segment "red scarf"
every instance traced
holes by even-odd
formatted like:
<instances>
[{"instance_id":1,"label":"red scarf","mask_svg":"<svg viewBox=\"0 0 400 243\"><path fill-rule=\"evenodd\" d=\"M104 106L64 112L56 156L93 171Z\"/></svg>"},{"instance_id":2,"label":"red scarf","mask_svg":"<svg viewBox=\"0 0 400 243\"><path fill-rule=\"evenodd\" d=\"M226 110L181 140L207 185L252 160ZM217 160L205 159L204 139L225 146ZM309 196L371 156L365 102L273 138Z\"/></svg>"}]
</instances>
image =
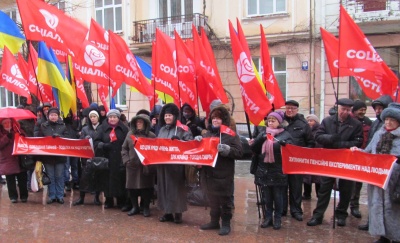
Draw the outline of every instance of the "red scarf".
<instances>
[{"instance_id":1,"label":"red scarf","mask_svg":"<svg viewBox=\"0 0 400 243\"><path fill-rule=\"evenodd\" d=\"M115 128L113 128L109 135L111 143L112 142L113 142L117 140L117 137L115 132Z\"/></svg>"}]
</instances>

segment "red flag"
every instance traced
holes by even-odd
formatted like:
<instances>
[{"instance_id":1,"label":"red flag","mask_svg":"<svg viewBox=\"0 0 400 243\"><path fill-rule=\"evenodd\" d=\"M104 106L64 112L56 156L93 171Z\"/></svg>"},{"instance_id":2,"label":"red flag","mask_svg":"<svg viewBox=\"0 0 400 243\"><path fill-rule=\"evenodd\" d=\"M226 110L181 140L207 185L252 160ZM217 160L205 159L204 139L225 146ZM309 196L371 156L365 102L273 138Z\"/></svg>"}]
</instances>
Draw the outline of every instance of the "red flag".
<instances>
[{"instance_id":1,"label":"red flag","mask_svg":"<svg viewBox=\"0 0 400 243\"><path fill-rule=\"evenodd\" d=\"M115 132L115 128L113 128L109 135L111 143L112 142L113 142L117 140L117 137Z\"/></svg>"},{"instance_id":2,"label":"red flag","mask_svg":"<svg viewBox=\"0 0 400 243\"><path fill-rule=\"evenodd\" d=\"M154 63L152 70L152 80L154 83L156 90L163 92L169 95L174 99L174 103L180 108L179 99L179 93L178 80L176 72L177 70L174 52L176 51L175 48L174 41L168 36L158 29L156 31L156 42L153 46L154 59L152 60Z\"/></svg>"},{"instance_id":3,"label":"red flag","mask_svg":"<svg viewBox=\"0 0 400 243\"><path fill-rule=\"evenodd\" d=\"M153 88L144 75L140 67L139 66L135 57L132 53L124 40L116 34L110 31L109 33L110 43L110 53L112 53L110 60L110 77L115 80L119 80L124 81L130 86L135 88L149 99L150 104L150 108L152 108L154 104L155 94ZM111 96L114 96L117 89L114 89L114 94Z\"/></svg>"},{"instance_id":4,"label":"red flag","mask_svg":"<svg viewBox=\"0 0 400 243\"><path fill-rule=\"evenodd\" d=\"M177 121L176 126L181 128L185 131L187 132L189 130L188 126L187 126L183 124L178 120Z\"/></svg>"},{"instance_id":5,"label":"red flag","mask_svg":"<svg viewBox=\"0 0 400 243\"><path fill-rule=\"evenodd\" d=\"M268 133L267 135L267 139L270 141L273 141L274 140L274 136L273 135Z\"/></svg>"},{"instance_id":6,"label":"red flag","mask_svg":"<svg viewBox=\"0 0 400 243\"><path fill-rule=\"evenodd\" d=\"M0 73L1 74L0 85L10 91L27 98L27 104L31 104L32 102L31 96L26 81L22 75L17 63L14 57L8 48L4 45L4 50L1 70Z\"/></svg>"},{"instance_id":7,"label":"red flag","mask_svg":"<svg viewBox=\"0 0 400 243\"><path fill-rule=\"evenodd\" d=\"M393 95L397 88L398 84L398 80L395 74L390 70L384 62L360 29L348 14L341 4L340 9L339 36L340 40L339 68L353 69L354 71L358 69L364 69L371 72L374 72L374 75L386 76L381 85L381 90L382 94Z\"/></svg>"},{"instance_id":8,"label":"red flag","mask_svg":"<svg viewBox=\"0 0 400 243\"><path fill-rule=\"evenodd\" d=\"M77 96L81 102L83 108L86 108L90 106L88 100L85 90L84 86L84 82L82 78L75 75L75 80Z\"/></svg>"},{"instance_id":9,"label":"red flag","mask_svg":"<svg viewBox=\"0 0 400 243\"><path fill-rule=\"evenodd\" d=\"M185 44L181 38L175 30L175 40L177 69L177 73L179 89L181 106L186 103L190 105L194 110L198 110L197 100L197 96L195 78L193 58L190 52Z\"/></svg>"},{"instance_id":10,"label":"red flag","mask_svg":"<svg viewBox=\"0 0 400 243\"><path fill-rule=\"evenodd\" d=\"M105 108L106 112L110 111L109 110L109 109L106 98L108 97L109 93L107 86L101 85L99 83L98 88L98 94L102 103Z\"/></svg>"},{"instance_id":11,"label":"red flag","mask_svg":"<svg viewBox=\"0 0 400 243\"><path fill-rule=\"evenodd\" d=\"M221 125L220 128L220 133L222 133L227 134L231 136L235 136L236 134L230 127L223 125Z\"/></svg>"},{"instance_id":12,"label":"red flag","mask_svg":"<svg viewBox=\"0 0 400 243\"><path fill-rule=\"evenodd\" d=\"M21 53L18 53L18 65L20 69L22 75L25 80L27 80L29 76L28 73L28 64L25 60ZM29 87L29 84L28 85Z\"/></svg>"},{"instance_id":13,"label":"red flag","mask_svg":"<svg viewBox=\"0 0 400 243\"><path fill-rule=\"evenodd\" d=\"M237 35L233 27L231 22L229 20L229 25L231 41L233 55L237 73L238 77L240 81L240 87L244 108L249 117L250 121L254 124L259 124L272 108L272 107L268 99L258 81L253 69L251 59L247 56L240 43Z\"/></svg>"},{"instance_id":14,"label":"red flag","mask_svg":"<svg viewBox=\"0 0 400 243\"><path fill-rule=\"evenodd\" d=\"M260 25L261 35L261 47L260 45L261 61L263 70L262 74L263 78L263 82L267 91L270 95L269 100L274 107L274 109L278 109L285 105L285 100L280 89L272 68L272 63L271 65L269 50L267 41L264 32L262 25Z\"/></svg>"},{"instance_id":15,"label":"red flag","mask_svg":"<svg viewBox=\"0 0 400 243\"><path fill-rule=\"evenodd\" d=\"M102 50L105 51L106 56L108 54L107 52L109 49L109 32L107 31L98 23L92 18L91 21L88 39L90 42L95 43L97 48Z\"/></svg>"},{"instance_id":16,"label":"red flag","mask_svg":"<svg viewBox=\"0 0 400 243\"><path fill-rule=\"evenodd\" d=\"M73 56L76 56L80 49L81 45L86 37L88 30L83 24L64 14L64 12L51 5L39 0L30 0L29 3L25 0L17 0L17 2L21 17L24 31L27 39L39 41L45 41L47 44L55 49L60 49L69 53Z\"/></svg>"}]
</instances>

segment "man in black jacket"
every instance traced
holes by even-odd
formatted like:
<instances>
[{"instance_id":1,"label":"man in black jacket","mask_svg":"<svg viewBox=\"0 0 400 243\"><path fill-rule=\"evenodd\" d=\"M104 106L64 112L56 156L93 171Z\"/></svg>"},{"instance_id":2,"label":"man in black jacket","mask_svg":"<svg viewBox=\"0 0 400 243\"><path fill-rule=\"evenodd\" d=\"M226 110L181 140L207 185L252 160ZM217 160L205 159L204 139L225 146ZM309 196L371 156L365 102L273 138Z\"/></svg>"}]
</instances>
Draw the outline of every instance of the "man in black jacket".
<instances>
[{"instance_id":1,"label":"man in black jacket","mask_svg":"<svg viewBox=\"0 0 400 243\"><path fill-rule=\"evenodd\" d=\"M293 137L294 145L305 147L313 148L315 144L314 138L312 134L311 129L303 115L298 113L299 102L292 100L290 100L285 102L286 109L284 119L289 125L285 128L291 135ZM292 174L288 176L289 202L290 206L290 210L292 217L299 221L303 221L303 211L301 207L302 199L302 191L303 175ZM287 196L284 196L284 204L283 215L286 215L287 211L288 200Z\"/></svg>"},{"instance_id":2,"label":"man in black jacket","mask_svg":"<svg viewBox=\"0 0 400 243\"><path fill-rule=\"evenodd\" d=\"M338 99L338 114L335 116L331 116L324 118L315 135L316 142L325 148L334 149L338 149L349 148L354 146L359 147L362 145L363 140L362 123L350 116L351 108L355 103L351 100L346 98ZM321 224L325 212L329 204L332 190L336 180L335 178L327 177L323 177L319 191L317 205L313 212L313 216L311 220L307 222L307 226L315 226ZM354 182L349 180L339 179L338 185L340 194L340 201L335 210L338 226L346 226L346 219L348 215L347 211L352 193Z\"/></svg>"}]
</instances>

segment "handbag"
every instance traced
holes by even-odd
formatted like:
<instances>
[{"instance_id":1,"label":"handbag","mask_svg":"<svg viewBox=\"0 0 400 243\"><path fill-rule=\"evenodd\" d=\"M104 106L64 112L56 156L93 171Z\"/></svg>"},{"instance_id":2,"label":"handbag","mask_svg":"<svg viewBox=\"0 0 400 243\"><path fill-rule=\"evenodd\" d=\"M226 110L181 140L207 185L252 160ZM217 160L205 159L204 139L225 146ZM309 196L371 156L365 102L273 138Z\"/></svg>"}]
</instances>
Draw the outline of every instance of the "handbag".
<instances>
[{"instance_id":1,"label":"handbag","mask_svg":"<svg viewBox=\"0 0 400 243\"><path fill-rule=\"evenodd\" d=\"M108 158L100 157L94 157L92 158L87 160L86 164L87 168L92 170L95 171L101 171L108 170L109 168L109 162Z\"/></svg>"},{"instance_id":2,"label":"handbag","mask_svg":"<svg viewBox=\"0 0 400 243\"><path fill-rule=\"evenodd\" d=\"M257 170L258 164L259 159L257 155L253 155L251 159L250 169L250 173L254 175L255 174Z\"/></svg>"},{"instance_id":3,"label":"handbag","mask_svg":"<svg viewBox=\"0 0 400 243\"><path fill-rule=\"evenodd\" d=\"M42 173L42 183L43 185L47 185L51 184L51 182L50 178L44 170Z\"/></svg>"},{"instance_id":4,"label":"handbag","mask_svg":"<svg viewBox=\"0 0 400 243\"><path fill-rule=\"evenodd\" d=\"M26 155L20 155L19 158L19 162L21 169L28 170L32 170L35 166L36 162L33 157L34 156Z\"/></svg>"}]
</instances>

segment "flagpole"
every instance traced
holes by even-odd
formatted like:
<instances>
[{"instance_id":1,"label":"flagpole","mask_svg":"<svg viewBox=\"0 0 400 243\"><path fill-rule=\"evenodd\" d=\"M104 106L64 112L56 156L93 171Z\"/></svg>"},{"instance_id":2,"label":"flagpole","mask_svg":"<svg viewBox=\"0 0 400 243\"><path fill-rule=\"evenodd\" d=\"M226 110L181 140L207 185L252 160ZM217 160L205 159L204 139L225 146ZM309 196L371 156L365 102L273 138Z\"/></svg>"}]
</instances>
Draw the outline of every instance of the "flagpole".
<instances>
[{"instance_id":1,"label":"flagpole","mask_svg":"<svg viewBox=\"0 0 400 243\"><path fill-rule=\"evenodd\" d=\"M111 61L110 48L111 50L110 46L110 42L109 44L108 53L109 58L108 59L108 83L109 95L108 93L110 104L109 108L111 109L112 107L111 108L112 103L112 99L111 95L112 97L111 86L111 79L110 75L111 71ZM108 33L109 35L110 37L110 33ZM111 31L109 30L108 30L109 32Z\"/></svg>"}]
</instances>

